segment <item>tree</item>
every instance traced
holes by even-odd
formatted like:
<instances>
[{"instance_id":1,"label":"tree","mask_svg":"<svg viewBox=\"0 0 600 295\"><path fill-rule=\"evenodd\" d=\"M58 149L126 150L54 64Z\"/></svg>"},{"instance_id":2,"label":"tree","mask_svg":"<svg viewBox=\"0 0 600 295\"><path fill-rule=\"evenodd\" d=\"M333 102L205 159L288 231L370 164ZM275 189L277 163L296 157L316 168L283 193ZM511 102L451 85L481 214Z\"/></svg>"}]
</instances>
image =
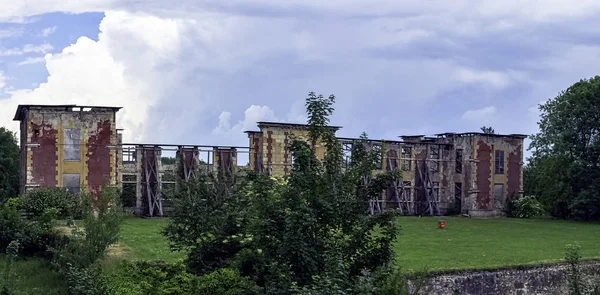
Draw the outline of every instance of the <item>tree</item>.
<instances>
[{"instance_id":1,"label":"tree","mask_svg":"<svg viewBox=\"0 0 600 295\"><path fill-rule=\"evenodd\" d=\"M554 216L588 220L595 219L600 219L600 76L596 76L590 79L583 79L561 92L554 98L540 105L541 117L539 123L539 132L532 137L532 142L529 148L533 152L530 161L527 189L533 192L547 205Z\"/></svg>"},{"instance_id":2,"label":"tree","mask_svg":"<svg viewBox=\"0 0 600 295\"><path fill-rule=\"evenodd\" d=\"M368 215L369 200L380 197L382 192L401 177L399 170L373 175L373 169L381 151L368 147L365 138L354 143L351 162L348 168L342 170L343 156L342 148L332 129L328 128L329 118L333 112L334 96L324 97L311 92L306 99L309 129L309 138L292 137L290 150L294 160L290 176L284 180L250 172L247 177L223 177L200 173L191 181L182 183L170 199L174 200L174 213L164 232L173 247L188 252L187 265L195 274L208 274L227 268L235 267L242 277L250 278L263 290L263 294L293 294L302 290L326 289L332 293L354 290L366 273L387 273L394 259L393 245L398 232L394 214L390 212L377 215ZM310 144L313 140L320 140L327 150L324 159L318 159ZM378 282L386 281L378 277Z\"/></svg>"},{"instance_id":3,"label":"tree","mask_svg":"<svg viewBox=\"0 0 600 295\"><path fill-rule=\"evenodd\" d=\"M4 203L4 201L11 197L17 197L19 190L19 148L16 134L3 127L0 127L0 204Z\"/></svg>"},{"instance_id":4,"label":"tree","mask_svg":"<svg viewBox=\"0 0 600 295\"><path fill-rule=\"evenodd\" d=\"M494 134L495 132L495 131L491 126L489 127L484 126L482 127L481 128L482 132L486 134Z\"/></svg>"}]
</instances>

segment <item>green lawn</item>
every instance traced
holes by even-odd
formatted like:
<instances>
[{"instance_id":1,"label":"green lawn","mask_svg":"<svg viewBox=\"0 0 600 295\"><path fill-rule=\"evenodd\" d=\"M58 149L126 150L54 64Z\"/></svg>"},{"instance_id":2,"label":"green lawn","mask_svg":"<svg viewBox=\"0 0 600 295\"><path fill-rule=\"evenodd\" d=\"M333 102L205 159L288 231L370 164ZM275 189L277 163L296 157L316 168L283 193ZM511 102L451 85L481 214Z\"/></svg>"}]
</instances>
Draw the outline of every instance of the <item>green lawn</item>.
<instances>
[{"instance_id":1,"label":"green lawn","mask_svg":"<svg viewBox=\"0 0 600 295\"><path fill-rule=\"evenodd\" d=\"M396 250L399 255L398 262L404 271L425 270L443 270L473 268L490 268L502 266L556 261L562 260L564 245L577 242L581 245L583 258L600 258L600 249L597 245L600 240L600 224L549 220L495 219L477 219L446 217L446 229L437 229L437 218L427 217L419 218L402 216L399 220L401 227L401 234L396 245ZM183 254L170 251L166 240L160 233L169 219L155 219L127 218L121 228L121 238L118 245L110 249L109 260L132 259L159 259L174 261L184 258ZM61 278L49 269L47 263L40 259L19 260L14 266L14 271L19 277L16 284L18 290L27 290L27 294L65 294L61 286ZM6 259L0 255L0 278L3 278Z\"/></svg>"},{"instance_id":2,"label":"green lawn","mask_svg":"<svg viewBox=\"0 0 600 295\"><path fill-rule=\"evenodd\" d=\"M410 217L400 217L399 221L402 228L396 247L399 258L399 264L405 271L420 270L441 270L475 268L490 268L502 266L548 262L562 259L565 245L576 242L581 245L583 258L600 258L600 223L583 223L549 219L539 220L513 219L504 218L500 219L476 219L452 217L443 218L446 222L446 229L437 229L437 218L427 217L420 218Z\"/></svg>"},{"instance_id":3,"label":"green lawn","mask_svg":"<svg viewBox=\"0 0 600 295\"><path fill-rule=\"evenodd\" d=\"M600 248L597 244L600 240L600 223L581 223L568 221L544 219L533 220L504 218L500 219L485 219L446 217L446 229L437 229L437 218L427 217L400 217L401 234L396 245L396 250L399 256L398 262L405 271L422 270L441 270L475 268L490 268L502 266L556 261L562 259L565 244L580 243L584 258L600 258ZM167 224L168 219L152 219L130 218L123 223L121 244L125 245L125 251L135 258L142 259L162 259L173 261L184 257L182 253L174 253L169 251L167 242L159 231Z\"/></svg>"},{"instance_id":4,"label":"green lawn","mask_svg":"<svg viewBox=\"0 0 600 295\"><path fill-rule=\"evenodd\" d=\"M33 295L40 294L65 294L66 290L64 289L60 275L51 271L48 263L42 259L20 259L14 263L11 270L11 274L13 274L13 280L15 289L25 293L17 293L20 294L28 294ZM0 288L4 283L6 266L7 260L5 256L0 256L0 279Z\"/></svg>"},{"instance_id":5,"label":"green lawn","mask_svg":"<svg viewBox=\"0 0 600 295\"><path fill-rule=\"evenodd\" d=\"M168 219L162 218L149 219L137 218L127 218L123 223L121 229L121 234L119 244L124 247L118 247L117 249L124 252L123 257L144 260L160 259L172 262L185 257L183 253L179 252L171 252L167 241L160 231L168 224Z\"/></svg>"}]
</instances>

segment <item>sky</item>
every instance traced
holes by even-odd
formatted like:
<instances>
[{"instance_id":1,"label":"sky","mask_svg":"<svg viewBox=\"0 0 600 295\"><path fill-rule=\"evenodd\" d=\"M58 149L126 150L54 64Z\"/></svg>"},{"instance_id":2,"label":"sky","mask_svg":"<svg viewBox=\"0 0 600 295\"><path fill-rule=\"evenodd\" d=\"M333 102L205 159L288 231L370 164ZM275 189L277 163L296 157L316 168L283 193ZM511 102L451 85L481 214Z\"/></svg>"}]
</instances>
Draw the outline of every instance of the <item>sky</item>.
<instances>
[{"instance_id":1,"label":"sky","mask_svg":"<svg viewBox=\"0 0 600 295\"><path fill-rule=\"evenodd\" d=\"M0 125L17 132L18 124L12 120L18 104L71 104L121 106L117 119L126 142L222 145L249 145L245 130L257 130L256 121L306 122L304 99L310 91L327 96L334 93L336 101L332 124L342 126L337 136L358 137L363 130L371 138L393 140L402 135L478 131L484 124L503 134L534 134L537 130L538 104L555 96L575 82L598 74L600 67L599 1L580 0L576 6L562 0L530 1L506 0L403 1L229 0L182 0L173 2L164 0L0 0L0 90Z\"/></svg>"}]
</instances>

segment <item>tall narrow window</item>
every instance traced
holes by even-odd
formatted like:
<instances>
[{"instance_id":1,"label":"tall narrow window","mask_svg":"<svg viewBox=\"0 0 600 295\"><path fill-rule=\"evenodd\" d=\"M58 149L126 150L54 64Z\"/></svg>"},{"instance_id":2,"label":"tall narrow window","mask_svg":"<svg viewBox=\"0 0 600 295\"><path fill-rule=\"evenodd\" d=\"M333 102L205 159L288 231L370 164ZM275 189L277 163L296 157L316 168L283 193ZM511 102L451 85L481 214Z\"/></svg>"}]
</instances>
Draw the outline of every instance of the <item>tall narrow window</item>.
<instances>
[{"instance_id":1,"label":"tall narrow window","mask_svg":"<svg viewBox=\"0 0 600 295\"><path fill-rule=\"evenodd\" d=\"M411 201L412 201L412 193L411 195L412 189L411 182L409 181L404 181L403 183L404 191L406 198L406 200Z\"/></svg>"},{"instance_id":2,"label":"tall narrow window","mask_svg":"<svg viewBox=\"0 0 600 295\"><path fill-rule=\"evenodd\" d=\"M456 151L455 168L455 172L458 173L462 173L463 159L463 150L461 149L457 149Z\"/></svg>"},{"instance_id":3,"label":"tall narrow window","mask_svg":"<svg viewBox=\"0 0 600 295\"><path fill-rule=\"evenodd\" d=\"M402 149L402 156L401 154L402 162L402 170L406 171L410 171L411 169L411 162L412 152L412 148L408 146L403 146Z\"/></svg>"},{"instance_id":4,"label":"tall narrow window","mask_svg":"<svg viewBox=\"0 0 600 295\"><path fill-rule=\"evenodd\" d=\"M344 165L346 168L350 167L351 162L352 158L352 154L353 144L352 142L345 142L342 144L343 148Z\"/></svg>"},{"instance_id":5,"label":"tall narrow window","mask_svg":"<svg viewBox=\"0 0 600 295\"><path fill-rule=\"evenodd\" d=\"M429 166L430 172L439 172L440 149L441 148L437 145L431 145L430 148L430 162Z\"/></svg>"},{"instance_id":6,"label":"tall narrow window","mask_svg":"<svg viewBox=\"0 0 600 295\"><path fill-rule=\"evenodd\" d=\"M502 150L496 150L495 153L495 174L504 174L504 151Z\"/></svg>"},{"instance_id":7,"label":"tall narrow window","mask_svg":"<svg viewBox=\"0 0 600 295\"><path fill-rule=\"evenodd\" d=\"M455 185L454 194L455 198L454 202L456 211L457 210L461 210L462 206L462 183L458 182L456 182Z\"/></svg>"},{"instance_id":8,"label":"tall narrow window","mask_svg":"<svg viewBox=\"0 0 600 295\"><path fill-rule=\"evenodd\" d=\"M63 147L64 155L64 161L80 161L80 129L64 129L64 143Z\"/></svg>"},{"instance_id":9,"label":"tall narrow window","mask_svg":"<svg viewBox=\"0 0 600 295\"><path fill-rule=\"evenodd\" d=\"M440 200L440 195L439 197L440 191L439 182L433 182L432 185L433 192L435 200L438 201Z\"/></svg>"},{"instance_id":10,"label":"tall narrow window","mask_svg":"<svg viewBox=\"0 0 600 295\"><path fill-rule=\"evenodd\" d=\"M375 169L377 170L381 170L382 168L382 162L383 154L382 145L379 143L374 143L372 146L373 151L377 153L377 155L374 165L375 163Z\"/></svg>"}]
</instances>

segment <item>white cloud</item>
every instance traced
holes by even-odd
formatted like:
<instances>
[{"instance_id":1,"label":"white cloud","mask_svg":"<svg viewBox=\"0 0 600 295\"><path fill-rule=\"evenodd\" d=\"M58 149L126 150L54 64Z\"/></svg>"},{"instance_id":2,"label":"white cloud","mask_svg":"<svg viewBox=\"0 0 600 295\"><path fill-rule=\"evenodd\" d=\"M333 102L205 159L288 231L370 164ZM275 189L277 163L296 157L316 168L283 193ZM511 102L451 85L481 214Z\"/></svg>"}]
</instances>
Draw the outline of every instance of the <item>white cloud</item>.
<instances>
[{"instance_id":1,"label":"white cloud","mask_svg":"<svg viewBox=\"0 0 600 295\"><path fill-rule=\"evenodd\" d=\"M4 49L5 50L0 49L0 56L19 56L28 53L43 53L43 54L47 53L53 49L53 46L48 43L44 43L42 44L37 45L31 44L25 44L22 48Z\"/></svg>"},{"instance_id":2,"label":"white cloud","mask_svg":"<svg viewBox=\"0 0 600 295\"><path fill-rule=\"evenodd\" d=\"M0 29L0 40L1 38L14 37L21 36L23 32L23 30L22 29L14 28L10 28L6 29Z\"/></svg>"},{"instance_id":3,"label":"white cloud","mask_svg":"<svg viewBox=\"0 0 600 295\"><path fill-rule=\"evenodd\" d=\"M454 74L455 80L466 83L484 83L496 88L504 88L510 84L511 80L507 74L499 72L493 71L479 71L474 69L466 68L458 68Z\"/></svg>"},{"instance_id":4,"label":"white cloud","mask_svg":"<svg viewBox=\"0 0 600 295\"><path fill-rule=\"evenodd\" d=\"M4 75L4 72L2 71L0 71L0 89L4 88L6 85L6 79Z\"/></svg>"},{"instance_id":5,"label":"white cloud","mask_svg":"<svg viewBox=\"0 0 600 295\"><path fill-rule=\"evenodd\" d=\"M28 65L32 64L43 63L45 62L45 58L43 57L29 57L24 60L18 63L18 66Z\"/></svg>"},{"instance_id":6,"label":"white cloud","mask_svg":"<svg viewBox=\"0 0 600 295\"><path fill-rule=\"evenodd\" d=\"M244 118L233 125L231 125L232 115L230 112L224 111L219 115L217 127L212 130L213 134L223 139L227 138L226 140L231 144L247 144L247 136L242 132L252 130L257 130L257 127L256 123L262 121L284 121L277 118L272 110L267 106L252 105L246 109L244 113Z\"/></svg>"},{"instance_id":7,"label":"white cloud","mask_svg":"<svg viewBox=\"0 0 600 295\"><path fill-rule=\"evenodd\" d=\"M480 109L468 110L463 114L462 118L466 120L477 121L484 121L482 122L489 121L495 115L497 111L495 106L488 106Z\"/></svg>"},{"instance_id":8,"label":"white cloud","mask_svg":"<svg viewBox=\"0 0 600 295\"><path fill-rule=\"evenodd\" d=\"M42 36L47 37L55 33L57 29L57 26L51 26L53 27L48 27L43 29L42 34Z\"/></svg>"},{"instance_id":9,"label":"white cloud","mask_svg":"<svg viewBox=\"0 0 600 295\"><path fill-rule=\"evenodd\" d=\"M104 0L61 1L57 0L35 1L13 5L6 0L0 0L6 9L0 11L0 19L19 18L52 11L82 12L87 11L107 11L100 27L99 41L82 38L62 51L45 56L49 79L34 89L14 91L10 100L0 100L0 120L10 118L16 104L30 102L47 103L110 104L124 107L119 116L119 123L125 130L125 139L131 141L181 141L213 144L243 141L243 129L254 129L256 120L277 119L298 122L306 121L301 97L311 90L337 94L336 117L348 134L383 129L384 124L415 130L417 123L429 110L432 103L441 103L443 94L460 92L466 84L479 85L494 92L509 91L538 76L501 65L504 52L496 52L478 60L469 56L471 42L462 42L464 37L478 45L499 42L488 46L500 51L504 41L497 37L498 32L527 39L527 33L543 25L548 20L576 19L600 12L598 1L583 1L575 7L562 1L550 0L543 6L511 0L501 2L484 0L473 5L472 1L458 0L451 3L438 1L346 1L342 4L338 1L295 0L223 1L181 1L174 5L168 1ZM565 85L565 81L594 69L586 62L599 60L590 48L577 55L565 54L563 50L554 51L547 62L517 57L509 59L546 75L549 67L559 76L567 70L570 75L552 81L552 85ZM496 114L495 106L465 112L464 119L488 118ZM31 46L6 50L4 54L46 53L53 49ZM539 97L529 98L522 113ZM497 64L492 67L480 61L485 58ZM423 52L422 56L407 56L406 52ZM541 35L534 43L539 47L545 39ZM388 55L371 52L385 48ZM458 56L445 48L464 52ZM539 89L549 89L545 83L539 83ZM509 53L518 52L520 48L508 48ZM478 97L478 93L468 93L469 98ZM42 59L25 59L22 64ZM438 125L426 130L438 130ZM242 115L243 108L252 104ZM507 95L501 99L515 99Z\"/></svg>"}]
</instances>

